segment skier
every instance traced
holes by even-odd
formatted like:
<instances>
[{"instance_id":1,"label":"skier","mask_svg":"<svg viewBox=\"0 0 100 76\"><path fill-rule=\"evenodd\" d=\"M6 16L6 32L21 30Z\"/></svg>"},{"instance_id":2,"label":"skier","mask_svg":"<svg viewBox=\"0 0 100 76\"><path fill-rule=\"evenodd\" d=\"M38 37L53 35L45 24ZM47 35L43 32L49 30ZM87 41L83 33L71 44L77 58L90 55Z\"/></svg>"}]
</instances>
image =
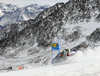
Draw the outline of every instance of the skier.
<instances>
[{"instance_id":1,"label":"skier","mask_svg":"<svg viewBox=\"0 0 100 76\"><path fill-rule=\"evenodd\" d=\"M68 53L67 52L67 56L75 55L74 54L78 51L74 50L72 51Z\"/></svg>"},{"instance_id":2,"label":"skier","mask_svg":"<svg viewBox=\"0 0 100 76\"><path fill-rule=\"evenodd\" d=\"M75 54L77 51L76 50L70 51L70 49L64 49L63 52L62 52L59 54L60 58L66 59L66 56L70 56Z\"/></svg>"},{"instance_id":3,"label":"skier","mask_svg":"<svg viewBox=\"0 0 100 76\"><path fill-rule=\"evenodd\" d=\"M64 56L67 56L65 55L70 56L76 53L76 50L70 51L70 49L64 49Z\"/></svg>"}]
</instances>

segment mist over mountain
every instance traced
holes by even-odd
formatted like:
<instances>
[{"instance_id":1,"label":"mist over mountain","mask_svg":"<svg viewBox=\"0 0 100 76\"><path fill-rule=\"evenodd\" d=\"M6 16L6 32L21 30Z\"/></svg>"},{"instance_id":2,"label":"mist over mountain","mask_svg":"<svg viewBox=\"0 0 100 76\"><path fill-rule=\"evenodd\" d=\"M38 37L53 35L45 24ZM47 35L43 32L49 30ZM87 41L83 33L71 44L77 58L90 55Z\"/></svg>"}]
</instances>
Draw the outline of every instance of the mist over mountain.
<instances>
[{"instance_id":1,"label":"mist over mountain","mask_svg":"<svg viewBox=\"0 0 100 76\"><path fill-rule=\"evenodd\" d=\"M100 21L99 17L100 13L100 1L98 0L70 0L66 3L58 3L51 7L45 10L38 15L34 20L32 19L25 21L21 23L20 24L16 23L9 25L10 26L10 30L6 30L7 32L5 33L6 26L4 29L0 30L2 32L6 35L5 36L3 35L0 41L0 55L4 57L5 58L9 58L6 62L7 62L10 60L12 62L6 65L7 66L8 66L13 63L16 62L18 63L12 66L17 66L18 64L23 65L29 64L34 66L45 65L49 63L51 57L50 54L51 40L58 39L59 37L60 43L60 51L62 51L67 48L70 49L82 50L88 48L93 48L100 45L100 39L99 35L100 31L100 27L99 23ZM18 28L23 26L27 26L25 28L21 29ZM14 58L17 60L12 61L10 58ZM58 53L53 54L56 56L57 54Z\"/></svg>"}]
</instances>

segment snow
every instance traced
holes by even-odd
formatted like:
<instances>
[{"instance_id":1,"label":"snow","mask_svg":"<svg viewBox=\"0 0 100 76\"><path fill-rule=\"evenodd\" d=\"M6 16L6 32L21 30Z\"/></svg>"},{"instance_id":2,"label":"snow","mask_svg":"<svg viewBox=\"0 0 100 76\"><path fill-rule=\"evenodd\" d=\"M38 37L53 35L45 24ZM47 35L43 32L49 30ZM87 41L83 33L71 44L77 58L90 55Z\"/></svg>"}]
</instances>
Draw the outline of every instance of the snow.
<instances>
[{"instance_id":1,"label":"snow","mask_svg":"<svg viewBox=\"0 0 100 76\"><path fill-rule=\"evenodd\" d=\"M15 23L19 23L23 21L25 21L31 19L35 19L36 16L41 12L47 8L50 8L45 6L46 5L42 6L40 6L45 8L40 8L39 5L36 4L32 6L32 5L27 6L23 7L19 7L15 5L1 3L0 7L1 5L0 10L0 15L1 19L0 20L0 25L2 26L6 26L4 25ZM2 16L4 17L1 17Z\"/></svg>"},{"instance_id":2,"label":"snow","mask_svg":"<svg viewBox=\"0 0 100 76\"><path fill-rule=\"evenodd\" d=\"M100 24L94 21L92 21L88 23L85 22L76 24L68 25L70 24L64 24L66 25L62 27L68 30L67 33L69 34L76 30L78 30L78 29L82 31L82 34L87 36L91 34L95 29L96 31L96 28L100 27ZM92 27L91 28L91 26L92 26Z\"/></svg>"},{"instance_id":3,"label":"snow","mask_svg":"<svg viewBox=\"0 0 100 76\"><path fill-rule=\"evenodd\" d=\"M6 51L6 55L4 56L8 55L7 56L6 58L0 57L0 68L8 67L12 66L14 71L15 70L16 70L18 65L23 65L27 66L27 64L30 64L30 66L35 67L44 66L48 64L50 65L51 63L51 61L49 61L51 58L51 47L43 49L41 47L41 50L37 47L38 43L35 43L34 45L30 47L31 46L27 45L22 48L15 48L17 49L8 48ZM68 33L69 35L73 33L72 31L81 30L80 32L81 32L83 36L80 36L80 38L76 40L71 42L67 41L63 40L65 39L60 38L61 36L62 38L62 32L59 32L59 41L60 48L60 52L64 50L65 49L70 49L80 44L85 41L86 41L86 36L90 35L95 29L99 27L99 23L93 22L89 22L91 23L82 23L73 25L69 25L67 24L62 28L65 28L65 32L66 36ZM74 56L70 58L69 59L68 61L66 61L68 64L69 65L70 59L76 58L76 59L71 61L71 65L72 63L77 64L74 62L77 62L77 58L79 60L78 58L80 58L83 56L84 58L81 59L87 60L86 59L88 58L84 59L85 58L83 55L84 54L81 52L79 52L75 55L79 54L78 57L76 55L74 58ZM53 53L53 55L54 53L53 58L58 54L58 51L54 51ZM58 43L58 38L56 37L53 42L56 43ZM9 55L12 55L12 58L9 58ZM28 40L25 42L27 43L30 41ZM22 40L22 44L24 41L25 40ZM80 59L80 63L82 62ZM88 53L83 52L86 54ZM80 54L81 57L79 57ZM76 28L79 27L78 29ZM91 52L93 52L92 50ZM94 63L93 65L95 65ZM51 65L50 67L52 67ZM49 69L49 66L48 67Z\"/></svg>"},{"instance_id":4,"label":"snow","mask_svg":"<svg viewBox=\"0 0 100 76\"><path fill-rule=\"evenodd\" d=\"M97 48L91 49L89 48L83 52L82 51L78 51L77 54L74 55L70 57L62 64L56 65L51 65L53 64L46 66L42 67L32 68L31 66L27 67L30 69L25 68L27 69L21 70L8 72L0 73L0 76L74 76L72 75L77 76L100 76L100 50L99 52L100 48L100 47L95 47Z\"/></svg>"},{"instance_id":5,"label":"snow","mask_svg":"<svg viewBox=\"0 0 100 76\"><path fill-rule=\"evenodd\" d=\"M28 16L24 14L23 15L23 20L29 20Z\"/></svg>"},{"instance_id":6,"label":"snow","mask_svg":"<svg viewBox=\"0 0 100 76\"><path fill-rule=\"evenodd\" d=\"M1 11L3 10L0 10L0 17L4 15L5 14Z\"/></svg>"},{"instance_id":7,"label":"snow","mask_svg":"<svg viewBox=\"0 0 100 76\"><path fill-rule=\"evenodd\" d=\"M93 21L88 22L90 23L85 22L76 24L73 24L71 25L67 23L62 27L61 31L59 31L58 35L59 35L60 49L61 50L66 49L70 49L80 44L81 44L81 43L86 41L86 37L93 33L93 31L100 27L100 23L98 23L92 20ZM81 33L80 37L77 39L73 41L70 41L71 37L70 39L66 41L67 40L61 38L64 37L63 34L65 35L66 38L67 36L72 34L74 31L79 31L77 32ZM64 28L64 33L62 33L62 32ZM69 45L68 46L68 47L65 46ZM92 26L92 27L91 28L91 26ZM66 47L66 48L65 49L65 47Z\"/></svg>"}]
</instances>

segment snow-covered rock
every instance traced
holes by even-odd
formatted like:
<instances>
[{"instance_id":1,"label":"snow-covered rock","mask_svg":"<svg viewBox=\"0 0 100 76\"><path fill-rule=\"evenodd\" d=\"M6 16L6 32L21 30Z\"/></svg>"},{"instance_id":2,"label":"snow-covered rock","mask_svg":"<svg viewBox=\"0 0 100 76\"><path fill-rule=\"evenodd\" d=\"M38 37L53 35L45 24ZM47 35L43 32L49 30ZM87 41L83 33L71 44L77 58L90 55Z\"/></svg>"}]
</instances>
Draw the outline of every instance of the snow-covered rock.
<instances>
[{"instance_id":1,"label":"snow-covered rock","mask_svg":"<svg viewBox=\"0 0 100 76\"><path fill-rule=\"evenodd\" d=\"M48 5L41 6L37 4L32 4L28 6L23 7L19 7L15 5L7 4L0 3L0 25L3 26L14 23L19 23L25 20L34 19L35 19L36 16L41 12L46 9L50 7L49 5L47 6Z\"/></svg>"}]
</instances>

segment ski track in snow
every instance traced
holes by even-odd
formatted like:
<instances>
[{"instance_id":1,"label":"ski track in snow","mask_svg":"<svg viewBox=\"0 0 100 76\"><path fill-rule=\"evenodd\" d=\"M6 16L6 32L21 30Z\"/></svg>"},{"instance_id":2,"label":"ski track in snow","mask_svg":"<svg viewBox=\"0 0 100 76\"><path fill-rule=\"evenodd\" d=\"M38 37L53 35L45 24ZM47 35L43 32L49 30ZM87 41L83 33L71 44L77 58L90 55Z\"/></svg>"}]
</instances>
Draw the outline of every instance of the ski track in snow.
<instances>
[{"instance_id":1,"label":"ski track in snow","mask_svg":"<svg viewBox=\"0 0 100 76\"><path fill-rule=\"evenodd\" d=\"M0 73L0 76L100 76L100 50L99 52L100 48L100 47L97 47L93 49L93 50L89 48L85 51L84 52L78 51L75 55L71 56L65 61L58 65L53 66L55 65L51 65L53 64L47 66L34 68L32 69L27 69L16 71L8 72Z\"/></svg>"}]
</instances>

